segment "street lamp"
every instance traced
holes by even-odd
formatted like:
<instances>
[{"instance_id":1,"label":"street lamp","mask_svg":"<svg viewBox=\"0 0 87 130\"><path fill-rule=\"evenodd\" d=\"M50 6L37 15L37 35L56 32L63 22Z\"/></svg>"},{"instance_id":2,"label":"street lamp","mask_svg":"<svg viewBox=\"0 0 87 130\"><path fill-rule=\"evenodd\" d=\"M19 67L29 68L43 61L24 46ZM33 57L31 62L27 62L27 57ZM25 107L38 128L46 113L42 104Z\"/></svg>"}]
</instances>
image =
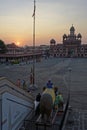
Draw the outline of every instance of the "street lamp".
<instances>
[{"instance_id":1,"label":"street lamp","mask_svg":"<svg viewBox=\"0 0 87 130\"><path fill-rule=\"evenodd\" d=\"M70 95L71 83L71 73L72 69L70 68L68 68L69 73L69 77L68 90L68 99L70 102Z\"/></svg>"}]
</instances>

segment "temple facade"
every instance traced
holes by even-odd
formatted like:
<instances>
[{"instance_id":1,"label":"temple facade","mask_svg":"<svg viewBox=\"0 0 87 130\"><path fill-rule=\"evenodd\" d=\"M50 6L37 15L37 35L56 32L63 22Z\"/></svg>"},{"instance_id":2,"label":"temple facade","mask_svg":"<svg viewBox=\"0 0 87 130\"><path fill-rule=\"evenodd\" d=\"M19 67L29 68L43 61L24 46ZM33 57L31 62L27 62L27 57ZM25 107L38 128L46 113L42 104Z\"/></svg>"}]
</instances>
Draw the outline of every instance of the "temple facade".
<instances>
[{"instance_id":1,"label":"temple facade","mask_svg":"<svg viewBox=\"0 0 87 130\"><path fill-rule=\"evenodd\" d=\"M50 40L50 55L54 57L87 57L87 44L83 44L81 43L82 39L82 37L80 33L79 32L76 36L75 31L75 29L73 25L72 25L70 29L70 34L68 35L64 34L63 37L63 43L59 44L57 43L56 45L56 41L53 39Z\"/></svg>"}]
</instances>

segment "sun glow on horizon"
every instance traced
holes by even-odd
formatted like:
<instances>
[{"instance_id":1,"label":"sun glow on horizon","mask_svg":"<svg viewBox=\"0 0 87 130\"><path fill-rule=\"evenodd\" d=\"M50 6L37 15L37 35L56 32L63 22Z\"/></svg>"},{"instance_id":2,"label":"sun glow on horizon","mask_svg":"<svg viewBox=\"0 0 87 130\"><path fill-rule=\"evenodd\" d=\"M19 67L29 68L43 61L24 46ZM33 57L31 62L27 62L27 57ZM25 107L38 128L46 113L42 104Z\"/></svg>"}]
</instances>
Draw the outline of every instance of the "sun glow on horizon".
<instances>
[{"instance_id":1,"label":"sun glow on horizon","mask_svg":"<svg viewBox=\"0 0 87 130\"><path fill-rule=\"evenodd\" d=\"M19 47L20 43L19 40L18 42L17 40L16 45L18 45Z\"/></svg>"}]
</instances>

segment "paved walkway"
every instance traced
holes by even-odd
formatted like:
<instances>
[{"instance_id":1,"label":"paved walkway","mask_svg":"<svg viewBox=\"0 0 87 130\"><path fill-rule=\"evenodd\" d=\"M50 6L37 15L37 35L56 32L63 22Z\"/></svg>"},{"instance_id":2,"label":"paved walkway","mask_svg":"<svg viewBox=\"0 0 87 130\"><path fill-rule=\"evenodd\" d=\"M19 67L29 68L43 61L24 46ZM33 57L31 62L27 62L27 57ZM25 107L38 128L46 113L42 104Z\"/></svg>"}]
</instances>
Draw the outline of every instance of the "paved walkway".
<instances>
[{"instance_id":1,"label":"paved walkway","mask_svg":"<svg viewBox=\"0 0 87 130\"><path fill-rule=\"evenodd\" d=\"M69 114L67 122L64 130L87 130L87 111L86 110L82 111L83 110L74 109L76 110L71 110Z\"/></svg>"}]
</instances>

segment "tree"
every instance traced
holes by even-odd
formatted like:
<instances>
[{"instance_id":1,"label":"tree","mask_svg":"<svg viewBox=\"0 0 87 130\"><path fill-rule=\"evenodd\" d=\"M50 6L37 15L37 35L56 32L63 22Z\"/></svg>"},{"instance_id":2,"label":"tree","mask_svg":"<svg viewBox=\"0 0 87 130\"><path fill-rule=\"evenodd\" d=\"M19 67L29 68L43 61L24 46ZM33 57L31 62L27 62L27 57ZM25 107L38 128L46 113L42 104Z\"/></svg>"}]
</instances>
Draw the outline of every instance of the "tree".
<instances>
[{"instance_id":1,"label":"tree","mask_svg":"<svg viewBox=\"0 0 87 130\"><path fill-rule=\"evenodd\" d=\"M6 45L5 45L4 41L0 40L0 54L6 53L7 49Z\"/></svg>"}]
</instances>

